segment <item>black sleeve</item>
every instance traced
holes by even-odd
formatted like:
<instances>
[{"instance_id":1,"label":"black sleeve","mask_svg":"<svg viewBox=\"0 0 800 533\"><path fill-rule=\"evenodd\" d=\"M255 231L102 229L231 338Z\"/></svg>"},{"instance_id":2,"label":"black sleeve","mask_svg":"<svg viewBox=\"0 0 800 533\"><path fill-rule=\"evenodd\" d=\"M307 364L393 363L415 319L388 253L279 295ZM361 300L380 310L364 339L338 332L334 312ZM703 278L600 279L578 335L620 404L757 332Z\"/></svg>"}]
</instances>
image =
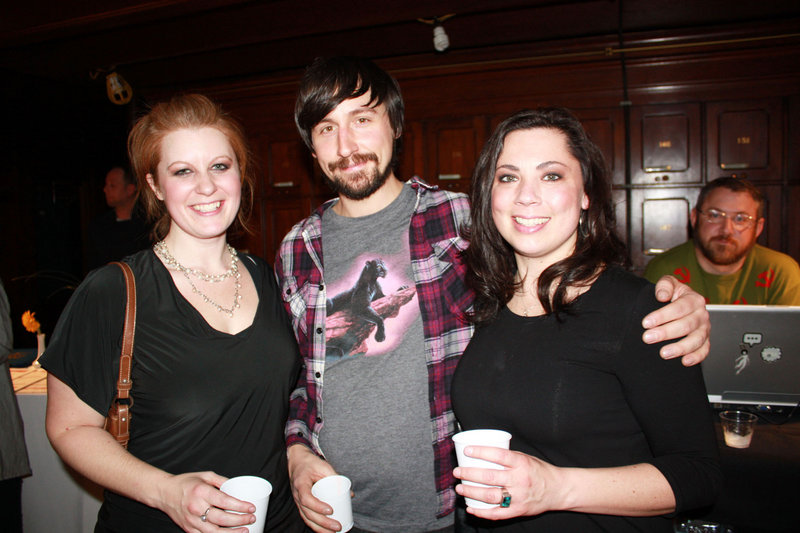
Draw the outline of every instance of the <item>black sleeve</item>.
<instances>
[{"instance_id":1,"label":"black sleeve","mask_svg":"<svg viewBox=\"0 0 800 533\"><path fill-rule=\"evenodd\" d=\"M46 370L69 386L80 399L105 416L116 389L126 296L122 271L118 266L108 265L91 272L75 291L61 315L45 352L39 361Z\"/></svg>"},{"instance_id":2,"label":"black sleeve","mask_svg":"<svg viewBox=\"0 0 800 533\"><path fill-rule=\"evenodd\" d=\"M658 354L659 345L646 345L641 339L643 331L641 321L646 314L663 305L655 299L653 285L647 284L640 289L620 351L617 369L628 402L644 432L654 456L651 463L662 472L670 484L675 495L677 512L713 503L722 481L712 415L699 366L684 367L679 358L664 361Z\"/></svg>"}]
</instances>

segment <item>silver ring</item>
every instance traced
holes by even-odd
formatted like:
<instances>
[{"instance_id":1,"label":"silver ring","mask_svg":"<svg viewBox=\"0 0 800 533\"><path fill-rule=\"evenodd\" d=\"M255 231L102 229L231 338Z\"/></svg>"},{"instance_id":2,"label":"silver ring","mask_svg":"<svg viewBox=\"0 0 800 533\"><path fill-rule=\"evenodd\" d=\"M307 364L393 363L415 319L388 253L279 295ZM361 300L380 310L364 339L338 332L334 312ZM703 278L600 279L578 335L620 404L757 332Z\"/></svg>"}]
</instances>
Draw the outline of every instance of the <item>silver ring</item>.
<instances>
[{"instance_id":1,"label":"silver ring","mask_svg":"<svg viewBox=\"0 0 800 533\"><path fill-rule=\"evenodd\" d=\"M500 503L500 507L503 508L507 508L510 506L511 502L511 496L507 490L507 489L503 488L502 491L502 498Z\"/></svg>"},{"instance_id":2,"label":"silver ring","mask_svg":"<svg viewBox=\"0 0 800 533\"><path fill-rule=\"evenodd\" d=\"M200 520L203 522L206 522L208 518L207 516L211 508L210 507L206 509L206 511L200 516Z\"/></svg>"}]
</instances>

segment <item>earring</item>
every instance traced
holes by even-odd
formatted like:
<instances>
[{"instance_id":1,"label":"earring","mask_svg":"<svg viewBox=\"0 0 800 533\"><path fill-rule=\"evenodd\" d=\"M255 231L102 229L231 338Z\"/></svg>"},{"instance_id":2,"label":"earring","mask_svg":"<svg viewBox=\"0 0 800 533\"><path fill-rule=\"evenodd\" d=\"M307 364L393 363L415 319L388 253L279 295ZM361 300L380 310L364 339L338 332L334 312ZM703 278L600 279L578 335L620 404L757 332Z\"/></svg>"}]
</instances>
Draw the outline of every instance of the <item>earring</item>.
<instances>
[{"instance_id":1,"label":"earring","mask_svg":"<svg viewBox=\"0 0 800 533\"><path fill-rule=\"evenodd\" d=\"M578 224L579 235L583 238L588 238L589 236L588 225L588 221L586 220L587 212L586 210L581 210L581 213L579 217L579 226Z\"/></svg>"}]
</instances>

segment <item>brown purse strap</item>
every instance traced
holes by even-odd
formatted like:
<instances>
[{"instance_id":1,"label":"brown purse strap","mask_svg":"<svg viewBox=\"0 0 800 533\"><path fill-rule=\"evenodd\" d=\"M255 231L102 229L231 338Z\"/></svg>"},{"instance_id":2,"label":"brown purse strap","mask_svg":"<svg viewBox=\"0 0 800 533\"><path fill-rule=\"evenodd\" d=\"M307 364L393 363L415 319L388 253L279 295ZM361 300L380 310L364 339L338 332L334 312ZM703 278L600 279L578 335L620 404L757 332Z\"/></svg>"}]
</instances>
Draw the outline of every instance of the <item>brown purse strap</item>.
<instances>
[{"instance_id":1,"label":"brown purse strap","mask_svg":"<svg viewBox=\"0 0 800 533\"><path fill-rule=\"evenodd\" d=\"M130 267L126 263L120 262L112 262L122 269L124 275L127 294L122 346L120 357L119 375L117 385L117 396L116 400L124 399L128 400L130 391L132 387L131 374L135 327L136 321L136 291L134 275Z\"/></svg>"}]
</instances>

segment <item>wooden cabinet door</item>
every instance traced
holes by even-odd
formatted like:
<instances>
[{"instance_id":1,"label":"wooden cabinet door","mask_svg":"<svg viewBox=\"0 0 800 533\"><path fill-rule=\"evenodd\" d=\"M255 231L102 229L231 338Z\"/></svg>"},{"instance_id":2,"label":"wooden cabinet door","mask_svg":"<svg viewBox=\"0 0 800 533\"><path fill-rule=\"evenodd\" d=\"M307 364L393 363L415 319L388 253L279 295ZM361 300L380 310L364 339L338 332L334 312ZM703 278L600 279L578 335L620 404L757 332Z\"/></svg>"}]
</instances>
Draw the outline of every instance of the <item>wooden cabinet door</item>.
<instances>
[{"instance_id":1,"label":"wooden cabinet door","mask_svg":"<svg viewBox=\"0 0 800 533\"><path fill-rule=\"evenodd\" d=\"M616 186L625 184L625 139L623 111L618 108L600 108L592 109L575 110L577 115L590 138L602 151L608 168L612 176L612 183Z\"/></svg>"},{"instance_id":2,"label":"wooden cabinet door","mask_svg":"<svg viewBox=\"0 0 800 533\"><path fill-rule=\"evenodd\" d=\"M272 264L281 240L293 225L310 214L317 189L321 188L319 172L308 149L294 131L289 131L284 138L261 136L253 142L260 164L261 175L258 181L251 224L254 233L239 236L240 241L253 253L259 255Z\"/></svg>"},{"instance_id":3,"label":"wooden cabinet door","mask_svg":"<svg viewBox=\"0 0 800 533\"><path fill-rule=\"evenodd\" d=\"M733 176L758 181L779 181L782 177L782 108L780 100L755 100L732 102L714 102L707 104L707 176L709 181L721 176Z\"/></svg>"},{"instance_id":4,"label":"wooden cabinet door","mask_svg":"<svg viewBox=\"0 0 800 533\"><path fill-rule=\"evenodd\" d=\"M278 190L295 194L307 195L312 193L313 185L313 170L314 162L309 150L296 134L288 140L278 139L263 140L261 144L266 173L264 182L265 192L269 197L271 190Z\"/></svg>"},{"instance_id":5,"label":"wooden cabinet door","mask_svg":"<svg viewBox=\"0 0 800 533\"><path fill-rule=\"evenodd\" d=\"M631 180L634 185L663 185L687 183L700 183L702 179L702 150L700 108L700 104L667 104L635 107L631 109Z\"/></svg>"},{"instance_id":6,"label":"wooden cabinet door","mask_svg":"<svg viewBox=\"0 0 800 533\"><path fill-rule=\"evenodd\" d=\"M685 242L690 237L690 212L696 201L699 187L690 187L668 188L640 188L631 190L631 231L629 247L634 270L641 273L651 257Z\"/></svg>"},{"instance_id":7,"label":"wooden cabinet door","mask_svg":"<svg viewBox=\"0 0 800 533\"><path fill-rule=\"evenodd\" d=\"M280 192L275 194L264 205L263 223L265 248L264 258L272 265L280 243L289 230L298 222L309 215L316 205L312 205L312 198L305 196L296 196Z\"/></svg>"},{"instance_id":8,"label":"wooden cabinet door","mask_svg":"<svg viewBox=\"0 0 800 533\"><path fill-rule=\"evenodd\" d=\"M425 127L425 136L428 147L428 157L426 167L426 174L423 178L438 185L443 189L467 193L469 192L470 180L477 158L487 138L487 123L484 117L477 116L473 118L436 121L426 122Z\"/></svg>"}]
</instances>

